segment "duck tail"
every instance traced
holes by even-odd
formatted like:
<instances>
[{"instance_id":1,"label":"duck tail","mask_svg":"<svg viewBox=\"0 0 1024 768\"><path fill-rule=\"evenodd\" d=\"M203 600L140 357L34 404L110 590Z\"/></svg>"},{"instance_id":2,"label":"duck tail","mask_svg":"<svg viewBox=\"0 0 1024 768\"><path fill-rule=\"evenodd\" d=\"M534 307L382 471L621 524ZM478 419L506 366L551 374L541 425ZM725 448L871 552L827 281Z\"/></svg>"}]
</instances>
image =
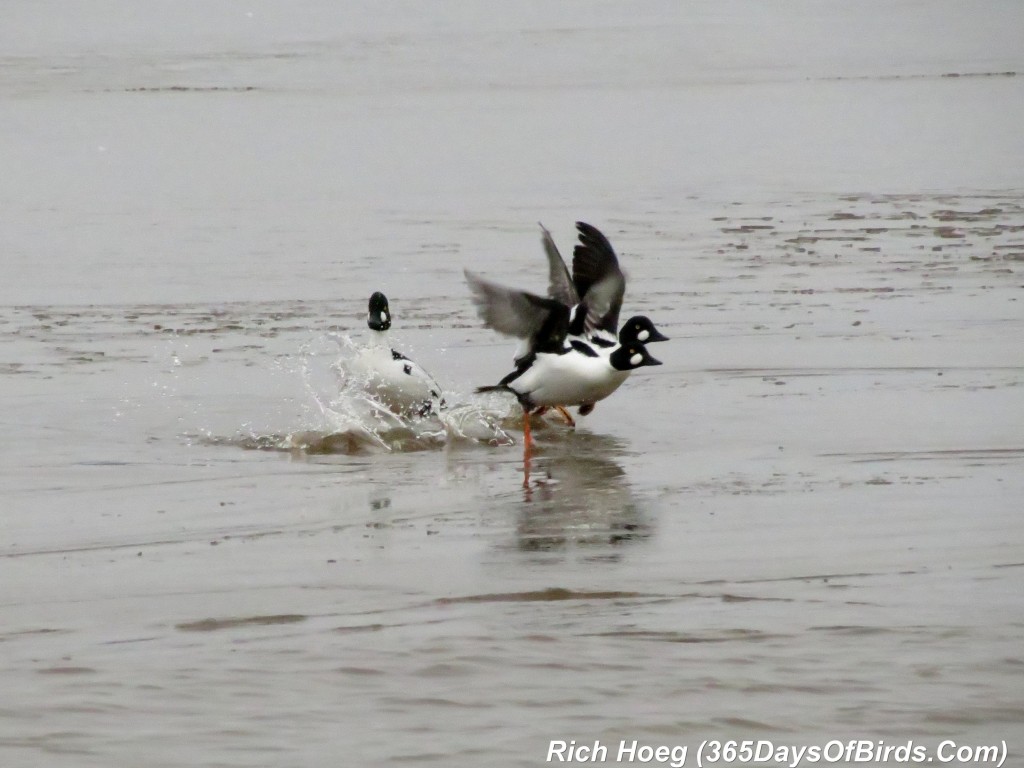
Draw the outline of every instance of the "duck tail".
<instances>
[{"instance_id":1,"label":"duck tail","mask_svg":"<svg viewBox=\"0 0 1024 768\"><path fill-rule=\"evenodd\" d=\"M475 391L478 394L500 391L511 391L511 389L504 384L499 384L497 385L481 386L476 388Z\"/></svg>"}]
</instances>

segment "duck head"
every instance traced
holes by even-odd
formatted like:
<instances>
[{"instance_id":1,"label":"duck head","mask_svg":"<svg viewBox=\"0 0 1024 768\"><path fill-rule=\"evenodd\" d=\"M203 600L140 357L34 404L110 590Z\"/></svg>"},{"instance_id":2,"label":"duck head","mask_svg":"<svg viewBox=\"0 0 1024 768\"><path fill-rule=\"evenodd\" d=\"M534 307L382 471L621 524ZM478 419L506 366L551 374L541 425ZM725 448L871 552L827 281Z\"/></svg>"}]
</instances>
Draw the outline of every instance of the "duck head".
<instances>
[{"instance_id":1,"label":"duck head","mask_svg":"<svg viewBox=\"0 0 1024 768\"><path fill-rule=\"evenodd\" d=\"M652 321L647 316L634 316L624 323L619 332L619 343L624 346L650 343L669 340L669 338L658 331Z\"/></svg>"},{"instance_id":2,"label":"duck head","mask_svg":"<svg viewBox=\"0 0 1024 768\"><path fill-rule=\"evenodd\" d=\"M372 294L369 300L367 322L369 329L376 331L385 331L389 329L391 325L391 317L388 304L388 300L384 294L378 291Z\"/></svg>"},{"instance_id":3,"label":"duck head","mask_svg":"<svg viewBox=\"0 0 1024 768\"><path fill-rule=\"evenodd\" d=\"M613 368L620 371L627 371L646 366L662 365L660 361L651 356L643 344L620 345L610 356L610 362Z\"/></svg>"}]
</instances>

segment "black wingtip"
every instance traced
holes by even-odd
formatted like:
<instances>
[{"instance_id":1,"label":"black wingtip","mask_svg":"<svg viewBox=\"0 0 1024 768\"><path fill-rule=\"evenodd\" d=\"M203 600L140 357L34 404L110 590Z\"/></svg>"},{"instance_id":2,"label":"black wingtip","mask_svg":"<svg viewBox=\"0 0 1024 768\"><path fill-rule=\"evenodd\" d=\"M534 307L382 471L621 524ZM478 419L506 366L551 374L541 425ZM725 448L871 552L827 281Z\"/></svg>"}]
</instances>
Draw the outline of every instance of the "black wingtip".
<instances>
[{"instance_id":1,"label":"black wingtip","mask_svg":"<svg viewBox=\"0 0 1024 768\"><path fill-rule=\"evenodd\" d=\"M615 258L615 251L607 237L597 228L585 222L577 221L576 225L579 235L579 241L574 250L574 253L586 252L588 251L601 253L607 258Z\"/></svg>"},{"instance_id":2,"label":"black wingtip","mask_svg":"<svg viewBox=\"0 0 1024 768\"><path fill-rule=\"evenodd\" d=\"M574 246L572 267L574 282L581 299L585 299L589 290L594 284L617 276L622 290L624 290L624 276L618 262L617 255L607 238L595 227L579 220L576 224L579 234L578 243ZM617 309L610 318L609 326L617 322Z\"/></svg>"}]
</instances>

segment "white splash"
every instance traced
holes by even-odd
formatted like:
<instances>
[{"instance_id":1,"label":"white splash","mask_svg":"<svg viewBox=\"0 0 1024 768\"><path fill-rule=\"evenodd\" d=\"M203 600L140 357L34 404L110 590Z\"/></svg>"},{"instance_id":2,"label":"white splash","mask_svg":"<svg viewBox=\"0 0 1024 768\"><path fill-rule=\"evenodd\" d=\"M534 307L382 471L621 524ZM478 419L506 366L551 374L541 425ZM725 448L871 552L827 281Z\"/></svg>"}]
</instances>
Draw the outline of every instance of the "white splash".
<instances>
[{"instance_id":1,"label":"white splash","mask_svg":"<svg viewBox=\"0 0 1024 768\"><path fill-rule=\"evenodd\" d=\"M325 355L310 348L304 349L300 359L299 372L308 397L313 406L310 410L317 424L316 431L331 435L345 434L384 451L395 452L441 447L454 440L473 441L493 445L508 445L514 442L501 425L501 420L509 414L488 409L475 402L458 402L422 416L408 413L396 413L376 396L377 388L357 367L348 363L364 349L347 335L332 333L327 336L337 347L338 351L326 365ZM446 395L447 402L452 403L456 395L449 391ZM308 438L310 431L300 433Z\"/></svg>"}]
</instances>

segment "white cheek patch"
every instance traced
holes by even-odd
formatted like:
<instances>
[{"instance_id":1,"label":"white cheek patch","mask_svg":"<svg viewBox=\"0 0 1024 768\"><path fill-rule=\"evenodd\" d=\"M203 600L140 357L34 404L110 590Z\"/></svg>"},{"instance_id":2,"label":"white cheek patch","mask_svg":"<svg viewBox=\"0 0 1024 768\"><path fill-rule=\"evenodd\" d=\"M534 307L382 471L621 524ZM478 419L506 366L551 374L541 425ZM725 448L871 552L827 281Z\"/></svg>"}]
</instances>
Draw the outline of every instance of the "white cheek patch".
<instances>
[{"instance_id":1,"label":"white cheek patch","mask_svg":"<svg viewBox=\"0 0 1024 768\"><path fill-rule=\"evenodd\" d=\"M382 322L388 322L388 314L386 311L382 311L384 312L381 312L381 318Z\"/></svg>"},{"instance_id":2,"label":"white cheek patch","mask_svg":"<svg viewBox=\"0 0 1024 768\"><path fill-rule=\"evenodd\" d=\"M643 360L643 356L639 353L633 354L630 359L631 366L639 366Z\"/></svg>"},{"instance_id":3,"label":"white cheek patch","mask_svg":"<svg viewBox=\"0 0 1024 768\"><path fill-rule=\"evenodd\" d=\"M647 330L642 330L638 335L638 340L642 342L646 342L650 335Z\"/></svg>"}]
</instances>

